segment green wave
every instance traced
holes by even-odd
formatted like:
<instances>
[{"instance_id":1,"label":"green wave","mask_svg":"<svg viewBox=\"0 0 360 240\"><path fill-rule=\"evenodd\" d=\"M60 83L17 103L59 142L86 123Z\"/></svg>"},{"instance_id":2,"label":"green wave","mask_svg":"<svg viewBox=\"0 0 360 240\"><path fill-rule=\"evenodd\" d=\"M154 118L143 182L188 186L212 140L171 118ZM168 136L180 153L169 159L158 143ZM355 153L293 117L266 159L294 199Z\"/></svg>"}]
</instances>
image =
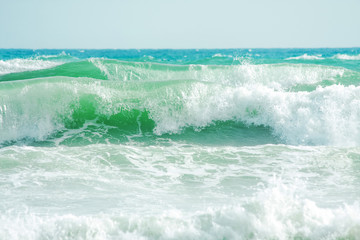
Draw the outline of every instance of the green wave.
<instances>
[{"instance_id":1,"label":"green wave","mask_svg":"<svg viewBox=\"0 0 360 240\"><path fill-rule=\"evenodd\" d=\"M197 64L187 65L175 65L145 62L129 62L116 60L100 59L89 59L89 60L67 63L48 69L0 75L0 82L59 76L73 77L76 78L83 77L96 79L129 82L140 81L144 82L149 81L190 80L219 83L232 86L237 86L245 84L261 84L273 87L275 86L282 89L296 91L311 91L318 86L327 86L335 84L352 85L358 85L360 77L359 72L339 67L316 65L298 64L273 64L251 65L202 65Z\"/></svg>"},{"instance_id":2,"label":"green wave","mask_svg":"<svg viewBox=\"0 0 360 240\"><path fill-rule=\"evenodd\" d=\"M77 129L83 127L86 122L92 120L96 123L104 124L106 125L115 127L121 130L125 133L135 133L139 131L144 132L150 132L155 128L155 123L149 116L149 112L145 109L128 109L125 107L118 109L114 113L106 114L98 113L98 109L101 107L97 100L98 96L91 94L80 95L77 102L75 102L69 106L71 110L71 114L63 117L64 124L65 128L70 129Z\"/></svg>"},{"instance_id":3,"label":"green wave","mask_svg":"<svg viewBox=\"0 0 360 240\"><path fill-rule=\"evenodd\" d=\"M197 120L203 113L201 109L197 110L187 109L192 97L190 96L194 89L209 88L215 90L219 87L211 83L201 82L191 80L141 82L125 82L103 81L87 78L51 77L23 81L7 82L0 83L0 119L2 123L0 127L1 132L0 143L7 144L26 139L33 141L40 142L62 138L71 134L63 142L71 141L71 144L81 144L95 141L100 142L113 141L118 142L128 141L127 137L138 134L155 139L159 137L178 138L188 141L195 139L201 140L197 136L207 137L213 135L210 139L219 139L213 136L218 135L235 143L238 135L247 140L245 132L257 132L257 127L226 117L222 120L210 119L197 122ZM260 134L259 141L272 142L271 129L259 126L260 131L266 140ZM255 114L249 111L249 115ZM198 134L202 131L204 135Z\"/></svg>"},{"instance_id":4,"label":"green wave","mask_svg":"<svg viewBox=\"0 0 360 240\"><path fill-rule=\"evenodd\" d=\"M8 81L21 80L39 78L59 76L76 77L86 77L98 79L107 79L101 71L89 61L82 61L76 62L65 63L61 65L48 69L44 69L40 70L23 72L7 74L8 75L0 75L0 81Z\"/></svg>"},{"instance_id":5,"label":"green wave","mask_svg":"<svg viewBox=\"0 0 360 240\"><path fill-rule=\"evenodd\" d=\"M0 76L0 144L27 139L38 141L47 141L52 135L56 139L75 139L69 135L79 136L79 141L120 141L124 141L134 135L144 135L156 138L164 136L180 136L186 139L196 139L200 132L215 132L222 139L230 138L242 143L242 139L252 142L242 133L250 130L246 136L253 135L265 142L274 143L278 138L288 143L321 144L328 144L342 139L344 134L355 135L348 138L353 142L358 142L356 126L349 132L335 130L345 126L348 118L358 119L356 107L359 89L359 73L342 68L310 65L279 64L267 65L216 66L188 65L180 66L163 64L128 62L113 60L91 59L87 61L67 63L53 68L36 71L9 74ZM348 107L341 112L332 110L339 105ZM309 118L313 120L305 130L301 127L307 125ZM328 131L321 135L319 131ZM229 129L238 134L233 135Z\"/></svg>"}]
</instances>

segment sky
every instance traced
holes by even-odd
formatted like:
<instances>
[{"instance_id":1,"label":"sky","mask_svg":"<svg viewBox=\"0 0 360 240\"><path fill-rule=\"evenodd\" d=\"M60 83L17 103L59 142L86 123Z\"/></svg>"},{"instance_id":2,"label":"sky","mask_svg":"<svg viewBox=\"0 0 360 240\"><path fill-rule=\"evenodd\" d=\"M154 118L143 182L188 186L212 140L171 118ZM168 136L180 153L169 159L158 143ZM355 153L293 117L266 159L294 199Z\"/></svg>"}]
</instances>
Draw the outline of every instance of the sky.
<instances>
[{"instance_id":1,"label":"sky","mask_svg":"<svg viewBox=\"0 0 360 240\"><path fill-rule=\"evenodd\" d=\"M304 47L360 47L360 0L223 0L45 0L0 0L0 48L110 48L124 49L133 48L279 48Z\"/></svg>"}]
</instances>

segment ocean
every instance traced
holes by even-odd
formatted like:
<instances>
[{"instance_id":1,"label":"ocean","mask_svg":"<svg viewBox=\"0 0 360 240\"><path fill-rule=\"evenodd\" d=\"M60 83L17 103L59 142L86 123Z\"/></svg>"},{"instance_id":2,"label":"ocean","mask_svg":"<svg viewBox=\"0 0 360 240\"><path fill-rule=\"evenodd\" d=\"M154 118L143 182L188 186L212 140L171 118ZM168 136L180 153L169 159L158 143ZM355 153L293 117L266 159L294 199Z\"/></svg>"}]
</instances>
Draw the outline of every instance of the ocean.
<instances>
[{"instance_id":1,"label":"ocean","mask_svg":"<svg viewBox=\"0 0 360 240\"><path fill-rule=\"evenodd\" d=\"M80 49L0 49L0 240L30 239L211 239L324 239L360 239L360 48L332 49L193 49L189 50L161 49L102 50Z\"/></svg>"}]
</instances>

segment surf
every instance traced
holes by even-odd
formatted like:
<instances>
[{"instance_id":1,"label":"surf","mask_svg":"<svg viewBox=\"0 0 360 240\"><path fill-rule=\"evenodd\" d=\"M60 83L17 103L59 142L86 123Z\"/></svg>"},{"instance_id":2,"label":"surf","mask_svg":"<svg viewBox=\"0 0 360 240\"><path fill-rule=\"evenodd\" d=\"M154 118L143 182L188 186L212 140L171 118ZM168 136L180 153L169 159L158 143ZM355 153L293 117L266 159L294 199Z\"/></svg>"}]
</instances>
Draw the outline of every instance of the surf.
<instances>
[{"instance_id":1,"label":"surf","mask_svg":"<svg viewBox=\"0 0 360 240\"><path fill-rule=\"evenodd\" d=\"M198 131L220 122L238 122L246 126L267 127L271 129L272 134L286 144L345 145L353 146L360 144L358 123L360 119L360 87L352 85L347 86L335 84L323 87L318 87L312 91L294 91L278 90L261 83L249 83L236 86L208 81L187 80L149 81L107 81L89 78L57 77L48 77L29 80L5 82L0 83L0 102L1 142L16 141L25 138L31 138L37 140L44 140L54 133L67 129L81 128L86 121L92 121L132 132L150 132L158 137L164 134L182 134L184 129L191 128Z\"/></svg>"}]
</instances>

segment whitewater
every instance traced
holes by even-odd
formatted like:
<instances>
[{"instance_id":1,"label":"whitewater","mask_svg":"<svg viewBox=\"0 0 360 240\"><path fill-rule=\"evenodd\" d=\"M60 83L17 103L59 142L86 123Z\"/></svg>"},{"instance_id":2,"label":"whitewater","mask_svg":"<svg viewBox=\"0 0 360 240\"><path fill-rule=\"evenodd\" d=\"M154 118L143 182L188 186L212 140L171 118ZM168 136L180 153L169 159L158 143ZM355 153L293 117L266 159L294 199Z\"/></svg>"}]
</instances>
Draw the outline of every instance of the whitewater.
<instances>
[{"instance_id":1,"label":"whitewater","mask_svg":"<svg viewBox=\"0 0 360 240\"><path fill-rule=\"evenodd\" d=\"M100 50L84 49L0 49L0 239L259 239L360 239L360 48L333 49L216 49L162 50L140 49L123 50L109 49Z\"/></svg>"}]
</instances>

